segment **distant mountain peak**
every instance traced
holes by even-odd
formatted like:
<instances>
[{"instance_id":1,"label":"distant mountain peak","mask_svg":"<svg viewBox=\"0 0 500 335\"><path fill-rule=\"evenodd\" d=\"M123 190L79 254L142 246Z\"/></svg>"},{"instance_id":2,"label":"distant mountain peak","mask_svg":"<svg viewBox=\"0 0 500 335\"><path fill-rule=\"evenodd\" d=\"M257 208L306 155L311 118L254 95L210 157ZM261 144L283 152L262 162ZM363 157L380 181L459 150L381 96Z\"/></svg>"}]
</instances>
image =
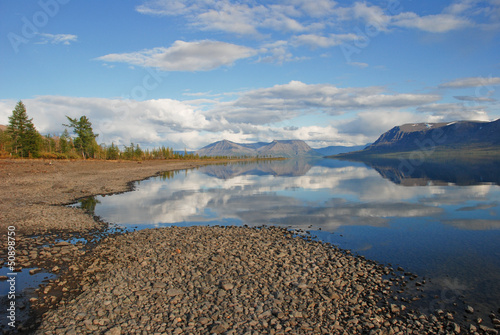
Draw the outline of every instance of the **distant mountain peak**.
<instances>
[{"instance_id":1,"label":"distant mountain peak","mask_svg":"<svg viewBox=\"0 0 500 335\"><path fill-rule=\"evenodd\" d=\"M500 145L500 119L491 122L485 121L459 121L440 123L420 123L406 124L394 127L380 136L374 143L366 148L366 151L391 152L396 152L420 150L430 147L451 147L456 148L470 146L488 147Z\"/></svg>"},{"instance_id":2,"label":"distant mountain peak","mask_svg":"<svg viewBox=\"0 0 500 335\"><path fill-rule=\"evenodd\" d=\"M302 140L274 140L269 143L258 142L256 143L235 143L225 139L208 145L195 152L202 156L258 156L284 157L309 156L318 156L318 153L314 150Z\"/></svg>"}]
</instances>

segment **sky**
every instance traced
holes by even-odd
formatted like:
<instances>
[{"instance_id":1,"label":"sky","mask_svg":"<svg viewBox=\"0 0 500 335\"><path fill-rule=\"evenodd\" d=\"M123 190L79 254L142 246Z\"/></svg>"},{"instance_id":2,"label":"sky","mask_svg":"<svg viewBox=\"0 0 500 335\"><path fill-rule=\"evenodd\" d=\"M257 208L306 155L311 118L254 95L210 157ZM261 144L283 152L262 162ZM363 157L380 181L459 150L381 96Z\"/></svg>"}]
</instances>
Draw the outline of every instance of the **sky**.
<instances>
[{"instance_id":1,"label":"sky","mask_svg":"<svg viewBox=\"0 0 500 335\"><path fill-rule=\"evenodd\" d=\"M68 117L88 116L100 143L128 145L132 142L146 149L163 145L177 149L195 150L221 139L242 143L291 139L303 140L314 148L336 145L362 145L375 141L379 135L395 126L407 123L470 120L492 121L500 118L500 0L467 0L447 1L385 0L381 1L285 0L264 1L256 0L35 0L16 1L0 0L0 124L6 125L17 102L22 100L38 131L43 134L61 134Z\"/></svg>"}]
</instances>

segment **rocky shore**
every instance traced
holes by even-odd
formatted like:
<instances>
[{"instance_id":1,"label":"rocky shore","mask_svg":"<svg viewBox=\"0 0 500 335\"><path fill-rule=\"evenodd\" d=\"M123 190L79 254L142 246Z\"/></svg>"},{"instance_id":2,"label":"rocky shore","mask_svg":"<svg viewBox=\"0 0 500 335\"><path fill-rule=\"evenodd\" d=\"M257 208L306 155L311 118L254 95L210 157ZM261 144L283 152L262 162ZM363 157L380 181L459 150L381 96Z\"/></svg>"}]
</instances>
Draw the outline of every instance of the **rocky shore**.
<instances>
[{"instance_id":1,"label":"rocky shore","mask_svg":"<svg viewBox=\"0 0 500 335\"><path fill-rule=\"evenodd\" d=\"M18 326L18 333L56 334L499 334L495 326L500 324L495 314L489 327L477 322L466 324L452 313L441 311L435 314L425 314L412 309L411 299L393 300L410 282L408 275L323 243L298 236L282 228L266 227L177 227L110 234L105 223L99 222L80 209L61 206L84 196L122 192L131 188L128 182L143 179L163 171L199 166L202 162L51 162L29 161L0 161L0 183L3 188L0 199L0 209L3 216L0 228L5 233L8 226L16 226L17 270L30 269L30 274L41 271L54 273L58 276L42 285L34 295L26 298L32 318ZM6 260L6 241L2 238L1 257ZM13 329L2 328L7 333Z\"/></svg>"},{"instance_id":2,"label":"rocky shore","mask_svg":"<svg viewBox=\"0 0 500 335\"><path fill-rule=\"evenodd\" d=\"M403 282L390 277L391 269L341 251L329 245L293 236L291 232L278 228L202 227L175 227L140 231L106 239L95 250L95 261L86 268L74 268L74 278L81 278L82 293L75 299L47 313L37 333L42 334L203 334L435 334L446 332L459 333L461 327L452 321L405 311L405 306L388 303L387 299L392 289Z\"/></svg>"}]
</instances>

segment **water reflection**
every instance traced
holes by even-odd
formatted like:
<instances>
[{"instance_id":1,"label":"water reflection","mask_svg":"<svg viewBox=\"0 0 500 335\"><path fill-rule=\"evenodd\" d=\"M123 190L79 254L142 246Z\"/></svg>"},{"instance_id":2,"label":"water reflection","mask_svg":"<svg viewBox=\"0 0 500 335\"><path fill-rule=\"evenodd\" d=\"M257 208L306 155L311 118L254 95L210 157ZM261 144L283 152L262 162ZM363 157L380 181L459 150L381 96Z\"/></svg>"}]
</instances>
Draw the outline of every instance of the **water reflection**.
<instances>
[{"instance_id":1,"label":"water reflection","mask_svg":"<svg viewBox=\"0 0 500 335\"><path fill-rule=\"evenodd\" d=\"M463 186L493 183L500 186L500 160L496 159L455 159L443 161L434 160L420 161L414 161L407 159L372 159L362 161L380 173L381 176L397 184L408 186L445 185L450 183Z\"/></svg>"},{"instance_id":2,"label":"water reflection","mask_svg":"<svg viewBox=\"0 0 500 335\"><path fill-rule=\"evenodd\" d=\"M94 196L90 196L92 197L89 197L81 199L78 201L79 207L85 210L89 213L93 214L95 213L95 209L97 204L102 203Z\"/></svg>"},{"instance_id":3,"label":"water reflection","mask_svg":"<svg viewBox=\"0 0 500 335\"><path fill-rule=\"evenodd\" d=\"M471 177L453 174L447 177L444 171L456 171L444 167L438 172L439 167L423 165L423 169L409 174L395 170L394 165L369 164L332 160L300 161L289 160L244 164L231 164L202 167L185 173L171 173L166 176L148 179L136 185L135 191L96 199L95 213L105 220L126 226L143 228L173 225L218 224L256 225L271 224L313 230L321 239L355 251L377 261L401 265L408 270L433 278L437 286L452 279L462 287L467 287L465 296L490 308L500 300L500 222L498 213L500 209L500 190L493 178L493 165L485 164L487 173L479 172L478 163L468 169L460 165L461 172L472 171Z\"/></svg>"}]
</instances>

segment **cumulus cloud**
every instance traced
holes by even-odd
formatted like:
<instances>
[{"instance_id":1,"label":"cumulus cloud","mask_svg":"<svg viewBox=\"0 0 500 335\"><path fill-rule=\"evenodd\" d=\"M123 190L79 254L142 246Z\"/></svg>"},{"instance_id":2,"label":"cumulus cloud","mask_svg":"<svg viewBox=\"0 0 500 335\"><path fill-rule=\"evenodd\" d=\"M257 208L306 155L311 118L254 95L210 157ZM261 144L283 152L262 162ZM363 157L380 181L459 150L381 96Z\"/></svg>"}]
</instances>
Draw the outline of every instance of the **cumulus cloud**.
<instances>
[{"instance_id":1,"label":"cumulus cloud","mask_svg":"<svg viewBox=\"0 0 500 335\"><path fill-rule=\"evenodd\" d=\"M432 121L436 122L439 121L473 120L484 121L489 121L489 117L487 112L484 106L467 106L461 103L436 103L418 107L417 111L430 114L435 117Z\"/></svg>"},{"instance_id":2,"label":"cumulus cloud","mask_svg":"<svg viewBox=\"0 0 500 335\"><path fill-rule=\"evenodd\" d=\"M381 87L364 87L340 88L330 84L306 84L299 81L292 81L287 84L277 85L272 87L253 90L245 92L237 99L217 107L217 112L230 121L238 120L256 124L264 124L281 121L295 117L302 114L317 111L321 111L329 115L340 115L347 111L384 108L400 108L420 105L434 102L440 99L440 95L428 94L389 94Z\"/></svg>"},{"instance_id":3,"label":"cumulus cloud","mask_svg":"<svg viewBox=\"0 0 500 335\"><path fill-rule=\"evenodd\" d=\"M358 135L363 135L367 139L375 138L394 127L394 126L416 121L415 115L409 112L391 111L366 111L358 113L357 117L351 120L340 122L339 121L338 128L341 134Z\"/></svg>"},{"instance_id":4,"label":"cumulus cloud","mask_svg":"<svg viewBox=\"0 0 500 335\"><path fill-rule=\"evenodd\" d=\"M70 34L55 34L43 33L39 33L36 35L40 37L40 41L37 42L37 44L59 44L70 45L70 43L75 42L76 42L78 38L76 35Z\"/></svg>"},{"instance_id":5,"label":"cumulus cloud","mask_svg":"<svg viewBox=\"0 0 500 335\"><path fill-rule=\"evenodd\" d=\"M200 136L200 131L216 131L222 129L218 119L208 118L189 104L180 101L168 99L137 101L118 99L51 96L40 96L33 99L22 100L26 106L28 114L33 120L36 127L42 134L60 134L64 129L63 124L67 124L66 115L75 118L85 115L89 118L93 125L94 132L99 134L98 141L100 143L123 145L131 142L139 143L143 146L157 146L163 144L181 149L200 146L204 140ZM15 105L15 101L1 101L0 106L0 121L4 122L11 113Z\"/></svg>"},{"instance_id":6,"label":"cumulus cloud","mask_svg":"<svg viewBox=\"0 0 500 335\"><path fill-rule=\"evenodd\" d=\"M175 41L171 47L167 48L162 47L129 53L113 54L109 54L95 59L106 62L120 62L147 67L153 67L168 71L205 71L212 70L219 67L231 65L237 60L250 57L256 54L255 50L251 48L223 42L207 40L193 42Z\"/></svg>"},{"instance_id":7,"label":"cumulus cloud","mask_svg":"<svg viewBox=\"0 0 500 335\"><path fill-rule=\"evenodd\" d=\"M463 88L480 87L484 87L500 85L500 77L493 77L471 77L455 79L455 80L444 83L438 86L441 88Z\"/></svg>"}]
</instances>

